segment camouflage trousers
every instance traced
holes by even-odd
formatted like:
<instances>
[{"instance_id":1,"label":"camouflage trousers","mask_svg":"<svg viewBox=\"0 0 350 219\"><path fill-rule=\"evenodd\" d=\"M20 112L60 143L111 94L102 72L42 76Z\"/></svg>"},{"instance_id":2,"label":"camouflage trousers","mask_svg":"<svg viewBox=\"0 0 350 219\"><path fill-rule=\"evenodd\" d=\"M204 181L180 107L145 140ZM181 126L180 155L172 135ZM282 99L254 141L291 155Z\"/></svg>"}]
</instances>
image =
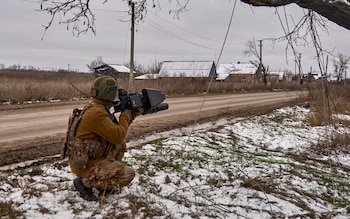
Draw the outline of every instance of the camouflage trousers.
<instances>
[{"instance_id":1,"label":"camouflage trousers","mask_svg":"<svg viewBox=\"0 0 350 219\"><path fill-rule=\"evenodd\" d=\"M132 181L135 176L135 173L133 169L125 163L121 161L123 157L126 150L126 146L124 142L123 144L119 145L109 145L107 149L107 154L106 158L94 164L90 171L82 177L83 184L87 187L94 187L100 190L111 190L119 192L122 187L128 185Z\"/></svg>"},{"instance_id":2,"label":"camouflage trousers","mask_svg":"<svg viewBox=\"0 0 350 219\"><path fill-rule=\"evenodd\" d=\"M81 178L83 183L86 187L94 187L99 190L111 190L115 191L120 192L121 187L128 185L132 181L135 176L135 172L131 167L120 161L113 159L106 159L97 162L91 169L87 175Z\"/></svg>"}]
</instances>

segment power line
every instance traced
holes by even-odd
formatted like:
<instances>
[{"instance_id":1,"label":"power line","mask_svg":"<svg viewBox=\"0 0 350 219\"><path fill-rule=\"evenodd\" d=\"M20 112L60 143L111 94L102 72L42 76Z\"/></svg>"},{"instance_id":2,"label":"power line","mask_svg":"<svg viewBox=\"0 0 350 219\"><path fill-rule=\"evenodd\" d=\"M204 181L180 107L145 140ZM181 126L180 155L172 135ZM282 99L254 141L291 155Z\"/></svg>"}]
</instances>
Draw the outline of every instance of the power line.
<instances>
[{"instance_id":1,"label":"power line","mask_svg":"<svg viewBox=\"0 0 350 219\"><path fill-rule=\"evenodd\" d=\"M153 22L150 20L146 18L145 21L149 21L144 23L147 23L154 28L164 33L177 39L188 43L199 47L211 50L218 50L213 48L212 48L195 43L180 36L179 35L172 32L158 24Z\"/></svg>"},{"instance_id":2,"label":"power line","mask_svg":"<svg viewBox=\"0 0 350 219\"><path fill-rule=\"evenodd\" d=\"M151 26L156 29L173 37L193 45L203 48L216 51L216 49L212 48L196 43L193 42L184 38L173 32L172 32L151 20L149 16L148 16L143 19L149 21ZM149 12L151 13L162 20L181 30L193 35L199 38L218 43L221 43L221 41L208 38L198 34L179 26L173 23L158 15L155 12L151 11ZM90 10L98 11L116 13L129 13L129 11L118 10L102 9L94 9L96 8ZM47 5L51 3L44 2L40 2L32 0L20 0L22 1L31 3L36 4L45 4Z\"/></svg>"},{"instance_id":3,"label":"power line","mask_svg":"<svg viewBox=\"0 0 350 219\"><path fill-rule=\"evenodd\" d=\"M235 0L235 2L233 6L229 22L222 46L220 51L219 56L216 63L219 63L224 49L225 48L226 42L229 32L230 31L233 18L233 16L235 12L237 0ZM209 83L207 87L207 89L203 98L203 100L198 113L195 119L194 125L195 124L197 123L201 112L204 106L204 104L206 100L206 98L209 92L210 87L212 83L214 77L211 77ZM194 126L193 125L191 132L190 131L190 136L191 136L194 130ZM186 148L186 145L185 146Z\"/></svg>"},{"instance_id":4,"label":"power line","mask_svg":"<svg viewBox=\"0 0 350 219\"><path fill-rule=\"evenodd\" d=\"M219 43L223 43L221 41L208 38L201 35L195 33L186 29L175 24L156 14L156 13L151 11L151 13L155 15L158 19L159 18L164 21L179 29L191 34L200 38L215 42ZM149 17L148 18L149 20Z\"/></svg>"},{"instance_id":5,"label":"power line","mask_svg":"<svg viewBox=\"0 0 350 219\"><path fill-rule=\"evenodd\" d=\"M173 23L161 16L160 16L154 12L153 11L149 11L155 16L157 17L155 18L159 18L167 23L168 23L177 28L188 33L197 37L203 39L217 43L222 43L222 41L208 38L209 37L204 37L204 36L193 32L189 30L177 25ZM147 16L147 19L150 19L150 16ZM232 43L227 43L226 41L226 44L234 44Z\"/></svg>"}]
</instances>

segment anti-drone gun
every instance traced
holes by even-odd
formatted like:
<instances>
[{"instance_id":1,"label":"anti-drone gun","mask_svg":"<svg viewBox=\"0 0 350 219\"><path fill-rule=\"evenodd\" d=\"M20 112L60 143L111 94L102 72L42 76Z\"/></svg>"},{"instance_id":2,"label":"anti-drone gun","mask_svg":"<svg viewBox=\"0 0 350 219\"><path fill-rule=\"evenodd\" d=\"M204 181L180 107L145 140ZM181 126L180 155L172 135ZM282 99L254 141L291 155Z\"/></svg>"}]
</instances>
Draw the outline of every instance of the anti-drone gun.
<instances>
[{"instance_id":1,"label":"anti-drone gun","mask_svg":"<svg viewBox=\"0 0 350 219\"><path fill-rule=\"evenodd\" d=\"M142 115L150 114L165 110L167 110L169 107L167 103L162 103L165 99L165 95L160 91L155 89L145 88L142 90L142 94L138 93L131 93L129 94L126 90L122 89L119 89L118 92L119 101L114 102L113 108L115 113L124 111L124 110L128 109L135 112L138 111L138 108L142 107L144 111L143 111Z\"/></svg>"}]
</instances>

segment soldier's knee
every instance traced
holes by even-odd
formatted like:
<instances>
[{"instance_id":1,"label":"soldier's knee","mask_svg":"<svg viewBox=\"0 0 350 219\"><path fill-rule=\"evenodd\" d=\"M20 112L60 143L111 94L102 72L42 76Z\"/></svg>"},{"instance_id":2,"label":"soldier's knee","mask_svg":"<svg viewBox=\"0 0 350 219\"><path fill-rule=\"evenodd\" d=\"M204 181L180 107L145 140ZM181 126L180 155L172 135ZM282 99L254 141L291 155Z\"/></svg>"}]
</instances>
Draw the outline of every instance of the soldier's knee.
<instances>
[{"instance_id":1,"label":"soldier's knee","mask_svg":"<svg viewBox=\"0 0 350 219\"><path fill-rule=\"evenodd\" d=\"M134 179L135 175L135 171L129 166L125 166L124 171L124 173L122 177L120 177L120 184L121 186L125 186L127 185Z\"/></svg>"}]
</instances>

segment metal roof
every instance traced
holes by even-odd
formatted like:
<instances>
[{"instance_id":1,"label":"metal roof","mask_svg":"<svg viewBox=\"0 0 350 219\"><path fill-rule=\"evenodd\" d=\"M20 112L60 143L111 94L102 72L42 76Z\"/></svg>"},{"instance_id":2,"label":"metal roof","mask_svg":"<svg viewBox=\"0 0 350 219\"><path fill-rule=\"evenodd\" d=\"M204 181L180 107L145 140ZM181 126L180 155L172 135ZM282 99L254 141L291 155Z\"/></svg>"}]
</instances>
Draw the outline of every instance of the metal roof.
<instances>
[{"instance_id":1,"label":"metal roof","mask_svg":"<svg viewBox=\"0 0 350 219\"><path fill-rule=\"evenodd\" d=\"M216 79L217 80L222 80L226 79L229 75L232 68L232 64L220 64L219 68L217 69L217 73L218 75Z\"/></svg>"},{"instance_id":2,"label":"metal roof","mask_svg":"<svg viewBox=\"0 0 350 219\"><path fill-rule=\"evenodd\" d=\"M257 69L257 67L250 63L233 63L231 64L220 64L220 65L217 71L218 75L217 80L223 80L226 78L231 74L255 74Z\"/></svg>"},{"instance_id":3,"label":"metal roof","mask_svg":"<svg viewBox=\"0 0 350 219\"><path fill-rule=\"evenodd\" d=\"M122 72L126 73L130 72L130 68L127 67L123 65L115 64L109 64L109 66L116 70L118 72Z\"/></svg>"},{"instance_id":4,"label":"metal roof","mask_svg":"<svg viewBox=\"0 0 350 219\"><path fill-rule=\"evenodd\" d=\"M143 74L145 75L141 75L134 78L137 79L144 80L149 79L157 79L159 75L157 74Z\"/></svg>"},{"instance_id":5,"label":"metal roof","mask_svg":"<svg viewBox=\"0 0 350 219\"><path fill-rule=\"evenodd\" d=\"M214 61L164 61L159 72L159 77L209 77L213 66L215 67Z\"/></svg>"},{"instance_id":6,"label":"metal roof","mask_svg":"<svg viewBox=\"0 0 350 219\"><path fill-rule=\"evenodd\" d=\"M249 63L245 64L233 64L234 66L233 72L231 73L236 74L255 74L257 69L258 68L254 65Z\"/></svg>"},{"instance_id":7,"label":"metal roof","mask_svg":"<svg viewBox=\"0 0 350 219\"><path fill-rule=\"evenodd\" d=\"M108 70L110 68L111 68L117 72L122 73L128 73L130 72L130 68L127 67L123 65L119 64L101 64L101 65L94 67L95 71L99 71L97 72ZM134 72L135 74L135 69Z\"/></svg>"}]
</instances>

